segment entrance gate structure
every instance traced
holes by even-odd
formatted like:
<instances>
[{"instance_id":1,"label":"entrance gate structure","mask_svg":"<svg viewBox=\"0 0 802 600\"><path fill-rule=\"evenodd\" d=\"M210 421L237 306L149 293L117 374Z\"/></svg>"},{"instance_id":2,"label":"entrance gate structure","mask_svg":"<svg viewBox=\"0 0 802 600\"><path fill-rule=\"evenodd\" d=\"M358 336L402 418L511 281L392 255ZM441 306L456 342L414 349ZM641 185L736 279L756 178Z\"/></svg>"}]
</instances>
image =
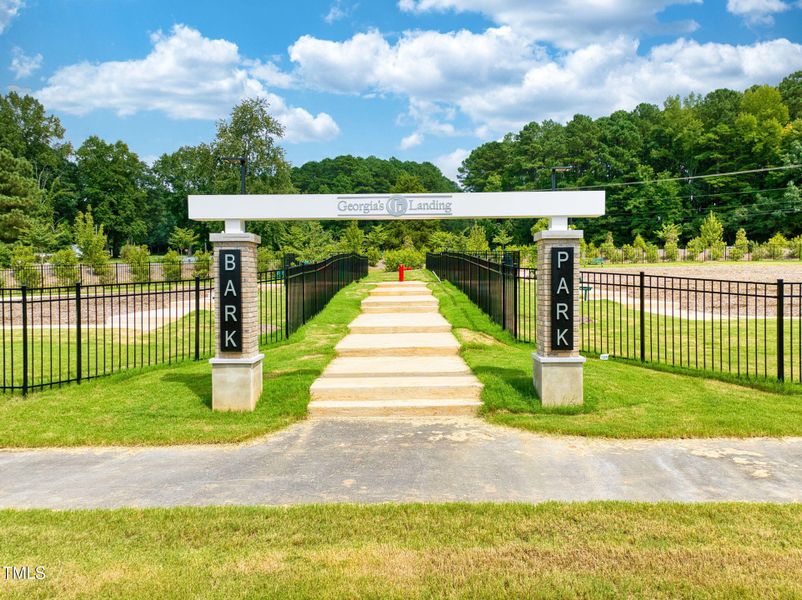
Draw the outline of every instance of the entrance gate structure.
<instances>
[{"instance_id":1,"label":"entrance gate structure","mask_svg":"<svg viewBox=\"0 0 802 600\"><path fill-rule=\"evenodd\" d=\"M213 270L216 311L216 356L211 359L213 383L213 409L218 410L253 410L262 390L262 355L258 351L259 324L256 250L260 237L244 231L246 220L376 220L549 218L550 228L536 234L538 291L537 296L537 348L533 355L533 381L544 406L574 405L583 403L583 358L579 353L579 249L583 231L568 229L568 218L598 217L605 213L605 195L603 191L560 191L538 192L510 192L413 194L301 195L189 195L189 218L199 221L224 221L224 231L209 236L214 248Z\"/></svg>"}]
</instances>

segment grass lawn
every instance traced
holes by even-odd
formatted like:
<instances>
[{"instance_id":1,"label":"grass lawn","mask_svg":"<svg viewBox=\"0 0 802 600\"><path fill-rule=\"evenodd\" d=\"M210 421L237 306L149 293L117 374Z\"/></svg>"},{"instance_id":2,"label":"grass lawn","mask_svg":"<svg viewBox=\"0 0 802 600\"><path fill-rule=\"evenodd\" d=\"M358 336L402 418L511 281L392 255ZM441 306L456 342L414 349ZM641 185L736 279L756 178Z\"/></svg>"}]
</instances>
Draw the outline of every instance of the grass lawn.
<instances>
[{"instance_id":1,"label":"grass lawn","mask_svg":"<svg viewBox=\"0 0 802 600\"><path fill-rule=\"evenodd\" d=\"M594 503L536 505L338 505L285 508L232 507L97 511L0 511L1 564L45 567L45 580L0 581L0 594L5 598L281 598L646 598L679 597L732 598L799 597L802 593L802 505L709 504L705 505Z\"/></svg>"},{"instance_id":2,"label":"grass lawn","mask_svg":"<svg viewBox=\"0 0 802 600\"><path fill-rule=\"evenodd\" d=\"M451 284L433 284L435 295L439 298L441 311L455 328L455 332L463 345L462 356L485 385L483 414L491 422L541 432L621 438L733 437L802 435L802 387L792 384L766 384L753 386L681 372L665 367L658 369L644 367L629 361L588 359L585 369L585 402L583 406L547 410L541 406L532 382L532 344L519 343L494 323Z\"/></svg>"},{"instance_id":3,"label":"grass lawn","mask_svg":"<svg viewBox=\"0 0 802 600\"><path fill-rule=\"evenodd\" d=\"M368 286L359 282L342 290L319 315L285 341L264 347L264 390L255 412L243 414L211 412L211 368L206 360L132 370L87 382L35 393L24 398L18 395L0 396L0 447L70 446L81 445L145 445L237 442L278 429L305 416L310 386L334 355L334 345L347 333L347 325L359 312L359 302L366 295Z\"/></svg>"}]
</instances>

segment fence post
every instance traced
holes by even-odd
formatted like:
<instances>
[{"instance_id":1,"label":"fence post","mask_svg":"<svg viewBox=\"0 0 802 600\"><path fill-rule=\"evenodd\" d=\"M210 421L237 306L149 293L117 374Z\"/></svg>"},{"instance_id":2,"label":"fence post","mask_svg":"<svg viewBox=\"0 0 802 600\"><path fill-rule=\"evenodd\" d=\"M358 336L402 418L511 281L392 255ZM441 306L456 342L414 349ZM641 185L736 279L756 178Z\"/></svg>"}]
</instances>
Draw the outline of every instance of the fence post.
<instances>
[{"instance_id":1,"label":"fence post","mask_svg":"<svg viewBox=\"0 0 802 600\"><path fill-rule=\"evenodd\" d=\"M27 325L28 321L27 316L27 285L21 286L22 300L22 384L22 391L23 395L27 395L29 382L28 381L28 329Z\"/></svg>"},{"instance_id":2,"label":"fence post","mask_svg":"<svg viewBox=\"0 0 802 600\"><path fill-rule=\"evenodd\" d=\"M195 304L195 317L194 321L195 331L194 358L197 361L200 357L200 279L199 275L195 275L195 287L194 292Z\"/></svg>"},{"instance_id":3,"label":"fence post","mask_svg":"<svg viewBox=\"0 0 802 600\"><path fill-rule=\"evenodd\" d=\"M784 382L784 279L778 279L777 282L777 377L780 382Z\"/></svg>"},{"instance_id":4,"label":"fence post","mask_svg":"<svg viewBox=\"0 0 802 600\"><path fill-rule=\"evenodd\" d=\"M76 371L77 383L80 384L82 377L82 350L81 327L81 283L79 282L75 284L76 301L75 299L76 309L76 353L77 367Z\"/></svg>"},{"instance_id":5,"label":"fence post","mask_svg":"<svg viewBox=\"0 0 802 600\"><path fill-rule=\"evenodd\" d=\"M642 270L639 275L639 288L640 310L639 308L640 316L640 358L641 362L645 362L645 275Z\"/></svg>"}]
</instances>

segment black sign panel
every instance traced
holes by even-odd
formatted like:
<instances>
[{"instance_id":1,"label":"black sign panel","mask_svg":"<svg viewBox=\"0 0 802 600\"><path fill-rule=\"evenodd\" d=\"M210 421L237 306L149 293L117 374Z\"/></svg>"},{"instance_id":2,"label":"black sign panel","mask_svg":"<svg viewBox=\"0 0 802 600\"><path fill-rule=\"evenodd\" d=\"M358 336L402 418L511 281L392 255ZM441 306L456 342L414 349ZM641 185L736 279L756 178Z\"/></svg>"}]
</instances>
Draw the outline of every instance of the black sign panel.
<instances>
[{"instance_id":1,"label":"black sign panel","mask_svg":"<svg viewBox=\"0 0 802 600\"><path fill-rule=\"evenodd\" d=\"M572 350L574 345L573 333L574 329L574 247L552 247L551 253L551 350Z\"/></svg>"},{"instance_id":2,"label":"black sign panel","mask_svg":"<svg viewBox=\"0 0 802 600\"><path fill-rule=\"evenodd\" d=\"M242 278L241 249L219 250L219 282L218 295L220 331L220 350L224 352L242 352Z\"/></svg>"}]
</instances>

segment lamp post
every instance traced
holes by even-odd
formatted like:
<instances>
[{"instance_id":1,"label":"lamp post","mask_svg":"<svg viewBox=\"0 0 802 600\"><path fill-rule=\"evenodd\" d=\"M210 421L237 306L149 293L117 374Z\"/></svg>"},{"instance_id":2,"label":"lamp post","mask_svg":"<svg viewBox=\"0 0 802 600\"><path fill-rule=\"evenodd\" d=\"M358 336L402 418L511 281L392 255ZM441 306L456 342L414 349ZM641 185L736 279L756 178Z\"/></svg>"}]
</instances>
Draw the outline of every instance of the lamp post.
<instances>
[{"instance_id":1,"label":"lamp post","mask_svg":"<svg viewBox=\"0 0 802 600\"><path fill-rule=\"evenodd\" d=\"M246 171L247 157L221 157L220 161L221 160L228 163L239 163L240 167L240 193L244 195L246 192Z\"/></svg>"},{"instance_id":2,"label":"lamp post","mask_svg":"<svg viewBox=\"0 0 802 600\"><path fill-rule=\"evenodd\" d=\"M555 166L551 168L551 187L552 191L556 191L557 187L557 173L563 173L571 170L574 168L571 166Z\"/></svg>"}]
</instances>

